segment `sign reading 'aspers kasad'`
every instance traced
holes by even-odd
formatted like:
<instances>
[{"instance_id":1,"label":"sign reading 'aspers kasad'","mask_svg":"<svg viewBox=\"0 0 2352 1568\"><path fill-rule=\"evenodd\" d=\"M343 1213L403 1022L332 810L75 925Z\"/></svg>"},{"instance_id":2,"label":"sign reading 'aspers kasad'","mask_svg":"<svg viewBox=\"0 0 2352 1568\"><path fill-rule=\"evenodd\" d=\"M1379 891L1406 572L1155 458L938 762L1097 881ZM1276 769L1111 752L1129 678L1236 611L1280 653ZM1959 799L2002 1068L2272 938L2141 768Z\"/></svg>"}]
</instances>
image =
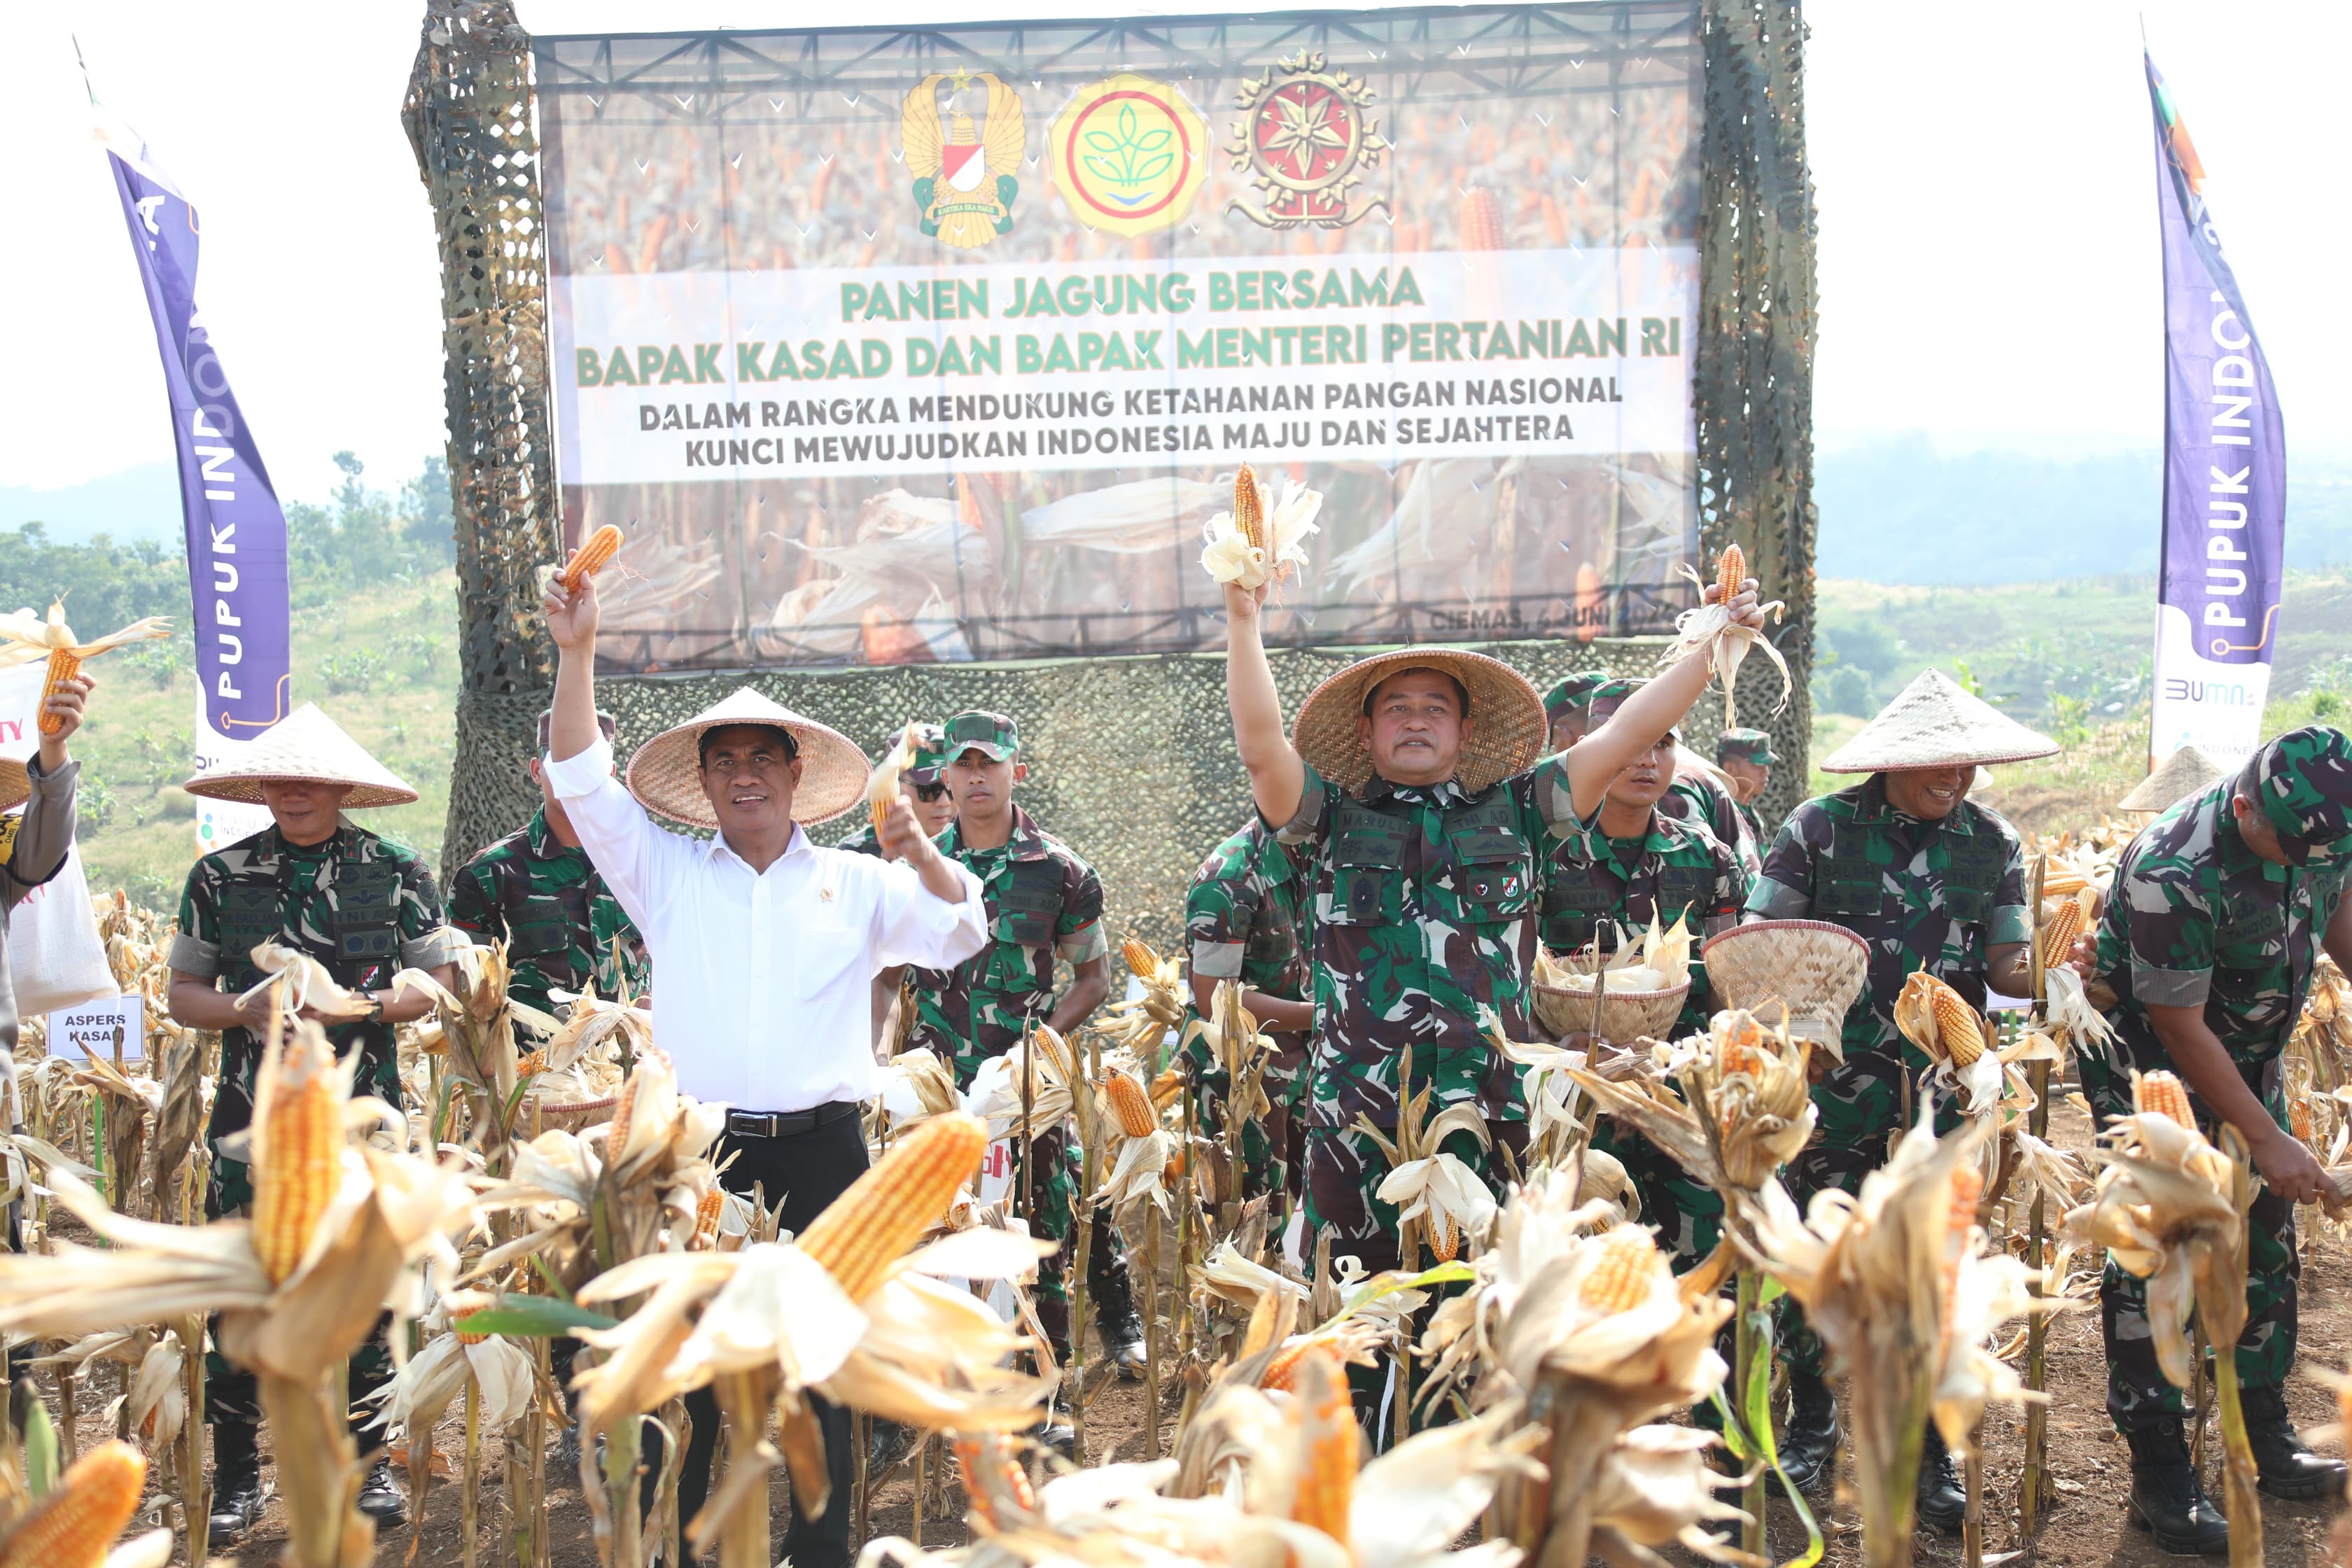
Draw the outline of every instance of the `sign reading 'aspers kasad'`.
<instances>
[{"instance_id":1,"label":"sign reading 'aspers kasad'","mask_svg":"<svg viewBox=\"0 0 2352 1568\"><path fill-rule=\"evenodd\" d=\"M1690 450L1686 365L1696 294L1696 255L1682 248L1578 253L1542 251L1333 258L1298 268L1194 268L1177 262L1093 274L1010 267L663 276L572 280L571 368L580 483L624 484L734 478L748 470L846 474L954 470L976 462L1042 469L1114 468L1166 457L1226 466L1244 460ZM1504 301L1544 312L1499 315Z\"/></svg>"},{"instance_id":2,"label":"sign reading 'aspers kasad'","mask_svg":"<svg viewBox=\"0 0 2352 1568\"><path fill-rule=\"evenodd\" d=\"M1328 16L1159 18L1138 29L1087 23L537 40L561 481L568 531L614 522L629 535L606 605L600 658L617 670L959 659L1207 648L1222 642L1222 598L1198 563L1204 524L1230 504L1237 468L1324 495L1309 566L1269 612L1272 637L1316 645L1660 631L1691 598L1675 572L1696 544L1691 367L1696 353L1697 37L1693 0L1571 6L1466 6Z\"/></svg>"}]
</instances>

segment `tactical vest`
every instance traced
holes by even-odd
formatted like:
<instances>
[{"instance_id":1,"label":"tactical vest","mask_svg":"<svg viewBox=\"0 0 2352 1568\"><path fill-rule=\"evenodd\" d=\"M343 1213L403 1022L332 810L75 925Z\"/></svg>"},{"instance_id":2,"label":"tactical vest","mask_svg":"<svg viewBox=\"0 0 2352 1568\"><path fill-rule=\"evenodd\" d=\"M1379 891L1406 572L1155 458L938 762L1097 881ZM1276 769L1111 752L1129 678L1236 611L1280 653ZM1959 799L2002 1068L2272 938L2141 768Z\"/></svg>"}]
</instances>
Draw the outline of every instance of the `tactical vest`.
<instances>
[{"instance_id":1,"label":"tactical vest","mask_svg":"<svg viewBox=\"0 0 2352 1568\"><path fill-rule=\"evenodd\" d=\"M320 960L335 981L347 989L382 989L398 966L399 868L384 861L340 858L333 877L335 911L331 931L332 955L311 954ZM221 952L233 975L231 988L242 992L260 983L262 976L249 956L257 943L288 942L284 910L289 893L286 865L279 857L256 849L224 888L221 915Z\"/></svg>"},{"instance_id":2,"label":"tactical vest","mask_svg":"<svg viewBox=\"0 0 2352 1568\"><path fill-rule=\"evenodd\" d=\"M1479 803L1444 807L1440 835L1444 848L1444 862L1425 868L1424 881L1448 872L1465 919L1475 923L1507 922L1528 913L1534 905L1536 882L1531 847L1518 830L1516 805L1507 791L1494 791ZM1340 801L1334 819L1331 921L1345 925L1399 924L1405 917L1404 850L1415 827L1408 808L1400 812L1350 797Z\"/></svg>"},{"instance_id":3,"label":"tactical vest","mask_svg":"<svg viewBox=\"0 0 2352 1568\"><path fill-rule=\"evenodd\" d=\"M1885 900L1885 878L1900 868L1871 862L1865 849L1875 825L1843 821L1832 824L1832 851L1818 861L1811 910L1816 916L1841 923L1878 918ZM1971 813L1969 834L1959 835L1937 828L1947 863L1940 873L1946 911L1957 924L1981 925L1989 919L2007 855L2003 838L1989 819L1964 801L1956 810Z\"/></svg>"},{"instance_id":4,"label":"tactical vest","mask_svg":"<svg viewBox=\"0 0 2352 1568\"><path fill-rule=\"evenodd\" d=\"M512 908L503 911L508 928L509 958L536 960L570 953L574 931L590 931L590 885L579 881L549 893L530 891Z\"/></svg>"},{"instance_id":5,"label":"tactical vest","mask_svg":"<svg viewBox=\"0 0 2352 1568\"><path fill-rule=\"evenodd\" d=\"M1550 885L1543 891L1541 937L1545 945L1556 952L1574 952L1591 943L1605 921L1646 926L1648 918L1635 915L1629 907L1630 897L1594 883L1585 865L1558 865ZM1652 911L1662 926L1671 925L1677 917L1686 916L1708 897L1715 878L1709 868L1669 866L1660 868L1655 876L1655 902ZM1695 930L1700 921L1690 919Z\"/></svg>"},{"instance_id":6,"label":"tactical vest","mask_svg":"<svg viewBox=\"0 0 2352 1568\"><path fill-rule=\"evenodd\" d=\"M1052 947L1063 902L1063 873L1060 865L1049 856L1012 861L1001 893L992 885L985 894L992 940L981 977L982 984L999 991L1024 992L1037 989L1033 952Z\"/></svg>"}]
</instances>

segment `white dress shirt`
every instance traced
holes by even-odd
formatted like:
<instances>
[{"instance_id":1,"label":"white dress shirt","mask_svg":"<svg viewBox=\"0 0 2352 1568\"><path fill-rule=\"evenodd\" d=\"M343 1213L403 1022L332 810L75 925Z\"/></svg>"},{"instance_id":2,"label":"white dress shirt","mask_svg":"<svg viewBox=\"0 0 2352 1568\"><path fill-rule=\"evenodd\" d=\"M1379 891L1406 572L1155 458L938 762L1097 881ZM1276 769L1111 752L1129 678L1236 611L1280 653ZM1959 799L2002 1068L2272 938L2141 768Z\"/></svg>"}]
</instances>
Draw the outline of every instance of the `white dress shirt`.
<instances>
[{"instance_id":1,"label":"white dress shirt","mask_svg":"<svg viewBox=\"0 0 2352 1568\"><path fill-rule=\"evenodd\" d=\"M787 851L759 873L718 838L704 841L662 828L613 775L611 745L601 738L577 756L542 764L585 850L641 933L652 962L656 1042L675 1062L680 1089L704 1100L751 1111L793 1111L874 1096L880 1087L871 1047L870 981L879 970L903 963L945 970L979 952L988 939L982 885L969 870L951 862L964 896L953 904L932 895L908 864L813 845L795 823Z\"/></svg>"}]
</instances>

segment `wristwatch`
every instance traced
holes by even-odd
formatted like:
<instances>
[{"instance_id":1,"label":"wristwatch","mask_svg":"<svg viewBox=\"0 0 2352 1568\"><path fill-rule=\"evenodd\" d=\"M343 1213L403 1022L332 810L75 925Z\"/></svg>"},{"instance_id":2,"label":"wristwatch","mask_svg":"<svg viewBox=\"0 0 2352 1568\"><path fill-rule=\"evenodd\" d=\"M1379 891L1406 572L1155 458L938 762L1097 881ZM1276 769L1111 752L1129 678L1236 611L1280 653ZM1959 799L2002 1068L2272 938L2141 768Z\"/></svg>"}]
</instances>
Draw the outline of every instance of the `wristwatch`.
<instances>
[{"instance_id":1,"label":"wristwatch","mask_svg":"<svg viewBox=\"0 0 2352 1568\"><path fill-rule=\"evenodd\" d=\"M384 1005L381 996L371 994L366 998L369 1010L362 1021L372 1023L380 1023L383 1020Z\"/></svg>"}]
</instances>

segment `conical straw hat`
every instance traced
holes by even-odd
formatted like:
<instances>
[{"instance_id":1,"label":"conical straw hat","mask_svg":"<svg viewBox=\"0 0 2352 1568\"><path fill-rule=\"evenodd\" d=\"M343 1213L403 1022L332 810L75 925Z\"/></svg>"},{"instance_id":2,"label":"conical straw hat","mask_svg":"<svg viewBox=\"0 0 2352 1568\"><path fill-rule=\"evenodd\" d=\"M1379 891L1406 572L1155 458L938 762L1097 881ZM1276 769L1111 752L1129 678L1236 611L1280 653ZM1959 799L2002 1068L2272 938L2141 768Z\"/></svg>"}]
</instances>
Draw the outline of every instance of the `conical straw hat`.
<instances>
[{"instance_id":1,"label":"conical straw hat","mask_svg":"<svg viewBox=\"0 0 2352 1568\"><path fill-rule=\"evenodd\" d=\"M2181 800L2208 789L2225 775L2226 769L2196 745L2184 745L2171 753L2117 803L2117 809L2152 813L2162 813Z\"/></svg>"},{"instance_id":2,"label":"conical straw hat","mask_svg":"<svg viewBox=\"0 0 2352 1568\"><path fill-rule=\"evenodd\" d=\"M223 801L265 804L261 786L267 782L311 782L349 786L340 806L345 810L415 803L419 794L374 759L315 704L305 703L266 732L264 736L218 767L191 778L184 786L189 794Z\"/></svg>"},{"instance_id":3,"label":"conical straw hat","mask_svg":"<svg viewBox=\"0 0 2352 1568\"><path fill-rule=\"evenodd\" d=\"M780 705L755 689L745 686L690 720L659 733L637 750L627 765L626 783L633 795L648 809L689 826L715 830L718 819L702 787L698 742L705 731L730 725L751 724L781 728L793 735L804 767L793 795L792 816L803 825L814 825L841 815L862 800L870 765L863 752L842 733Z\"/></svg>"},{"instance_id":4,"label":"conical straw hat","mask_svg":"<svg viewBox=\"0 0 2352 1568\"><path fill-rule=\"evenodd\" d=\"M1461 681L1468 693L1472 736L1460 753L1457 775L1463 789L1475 793L1529 766L1541 755L1549 730L1540 696L1521 674L1491 657L1455 648L1415 646L1362 659L1322 681L1306 700L1294 724L1294 745L1323 778L1352 792L1360 789L1373 773L1369 749L1359 740L1358 724L1367 694L1383 679L1406 668L1441 668Z\"/></svg>"},{"instance_id":5,"label":"conical straw hat","mask_svg":"<svg viewBox=\"0 0 2352 1568\"><path fill-rule=\"evenodd\" d=\"M1927 668L1845 744L1820 765L1825 773L1861 773L2011 763L2052 755L2062 750L2057 742L2021 725L1969 692L1941 670Z\"/></svg>"}]
</instances>

